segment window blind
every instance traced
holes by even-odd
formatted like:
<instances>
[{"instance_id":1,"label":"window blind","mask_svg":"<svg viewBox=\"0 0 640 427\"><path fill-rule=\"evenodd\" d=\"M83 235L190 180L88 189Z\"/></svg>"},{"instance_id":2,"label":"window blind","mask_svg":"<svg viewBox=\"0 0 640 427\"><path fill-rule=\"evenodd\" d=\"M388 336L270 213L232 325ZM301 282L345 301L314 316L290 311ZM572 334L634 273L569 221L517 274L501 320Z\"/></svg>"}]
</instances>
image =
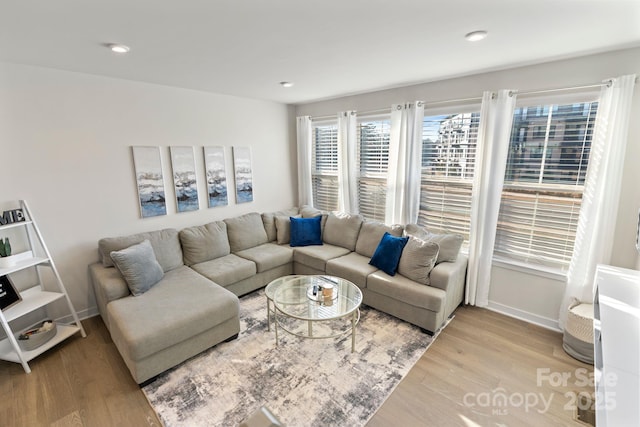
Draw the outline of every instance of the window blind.
<instances>
[{"instance_id":1,"label":"window blind","mask_svg":"<svg viewBox=\"0 0 640 427\"><path fill-rule=\"evenodd\" d=\"M312 186L314 205L317 209L329 211L337 210L338 206L338 158L337 135L337 122L325 124L312 124L312 131L313 135L312 146Z\"/></svg>"},{"instance_id":2,"label":"window blind","mask_svg":"<svg viewBox=\"0 0 640 427\"><path fill-rule=\"evenodd\" d=\"M457 114L425 116L423 122L421 193L418 223L428 228L463 235L468 245L471 207L471 194L475 164L480 112L466 112Z\"/></svg>"},{"instance_id":3,"label":"window blind","mask_svg":"<svg viewBox=\"0 0 640 427\"><path fill-rule=\"evenodd\" d=\"M516 108L514 115L495 245L495 255L534 264L540 264L563 270L567 269L572 255L593 134L593 128L597 111L597 102L558 105L541 105Z\"/></svg>"},{"instance_id":4,"label":"window blind","mask_svg":"<svg viewBox=\"0 0 640 427\"><path fill-rule=\"evenodd\" d=\"M358 140L357 155L359 164L358 189L359 211L362 216L368 219L385 222L387 176L389 155L390 127L390 118L361 118L358 120L357 133Z\"/></svg>"}]
</instances>

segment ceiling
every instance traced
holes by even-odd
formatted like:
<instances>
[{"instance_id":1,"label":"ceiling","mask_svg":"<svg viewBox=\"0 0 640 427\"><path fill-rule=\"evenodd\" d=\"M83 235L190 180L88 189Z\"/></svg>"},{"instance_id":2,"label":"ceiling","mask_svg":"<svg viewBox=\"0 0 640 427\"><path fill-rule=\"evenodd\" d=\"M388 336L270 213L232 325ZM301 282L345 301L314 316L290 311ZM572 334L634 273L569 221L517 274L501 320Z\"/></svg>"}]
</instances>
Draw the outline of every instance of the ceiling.
<instances>
[{"instance_id":1,"label":"ceiling","mask_svg":"<svg viewBox=\"0 0 640 427\"><path fill-rule=\"evenodd\" d=\"M217 0L20 0L0 0L0 61L32 65L292 104L424 82L605 51L640 46L640 0ZM464 40L465 33L480 29L490 32L485 40L474 43ZM109 43L122 43L131 47L129 54L114 54L104 46ZM293 81L295 86L285 89L278 84L282 81Z\"/></svg>"}]
</instances>

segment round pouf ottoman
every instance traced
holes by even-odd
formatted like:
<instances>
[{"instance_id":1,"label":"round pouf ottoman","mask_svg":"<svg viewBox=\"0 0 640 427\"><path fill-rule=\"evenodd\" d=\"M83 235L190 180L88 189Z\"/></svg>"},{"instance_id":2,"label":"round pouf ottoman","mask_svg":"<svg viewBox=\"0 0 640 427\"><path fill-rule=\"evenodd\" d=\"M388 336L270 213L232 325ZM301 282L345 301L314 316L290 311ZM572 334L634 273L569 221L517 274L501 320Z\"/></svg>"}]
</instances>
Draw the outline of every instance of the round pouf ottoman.
<instances>
[{"instance_id":1,"label":"round pouf ottoman","mask_svg":"<svg viewBox=\"0 0 640 427\"><path fill-rule=\"evenodd\" d=\"M570 308L568 314L563 337L563 348L568 354L576 359L589 364L593 364L594 351L593 308L593 304L581 303Z\"/></svg>"}]
</instances>

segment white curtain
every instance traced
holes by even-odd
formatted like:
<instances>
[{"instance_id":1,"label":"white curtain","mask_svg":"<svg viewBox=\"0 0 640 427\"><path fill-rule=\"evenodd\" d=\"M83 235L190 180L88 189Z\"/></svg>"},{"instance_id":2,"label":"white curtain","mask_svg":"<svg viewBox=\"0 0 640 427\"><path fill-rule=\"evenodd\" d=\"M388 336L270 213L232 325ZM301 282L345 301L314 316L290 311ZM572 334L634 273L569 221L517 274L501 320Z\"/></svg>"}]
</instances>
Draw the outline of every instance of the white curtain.
<instances>
[{"instance_id":1,"label":"white curtain","mask_svg":"<svg viewBox=\"0 0 640 427\"><path fill-rule=\"evenodd\" d=\"M310 116L301 116L297 118L297 153L298 175L298 206L308 205L313 207L312 172L312 125Z\"/></svg>"},{"instance_id":2,"label":"white curtain","mask_svg":"<svg viewBox=\"0 0 640 427\"><path fill-rule=\"evenodd\" d=\"M511 94L509 90L500 90L495 97L490 91L483 94L478 134L477 151L473 185L470 228L469 259L465 303L482 307L487 306L490 285L492 258L505 171L509 147L509 140L516 96Z\"/></svg>"},{"instance_id":3,"label":"white curtain","mask_svg":"<svg viewBox=\"0 0 640 427\"><path fill-rule=\"evenodd\" d=\"M356 214L359 213L358 204L357 184L356 139L356 123L357 119L355 111L348 111L338 113L338 200L338 211Z\"/></svg>"},{"instance_id":4,"label":"white curtain","mask_svg":"<svg viewBox=\"0 0 640 427\"><path fill-rule=\"evenodd\" d=\"M559 323L564 330L568 309L576 302L593 302L593 280L597 264L608 264L611 258L622 176L622 168L627 140L630 111L636 75L628 75L614 79L610 87L604 86L601 91L591 147L589 163L578 224L574 249L567 277L567 286L560 310Z\"/></svg>"},{"instance_id":5,"label":"white curtain","mask_svg":"<svg viewBox=\"0 0 640 427\"><path fill-rule=\"evenodd\" d=\"M393 105L391 113L391 124L389 150L389 163L387 183L385 222L389 224L402 224L417 223L420 199L421 161L422 137L422 124L424 116L424 103L418 100L415 104Z\"/></svg>"}]
</instances>

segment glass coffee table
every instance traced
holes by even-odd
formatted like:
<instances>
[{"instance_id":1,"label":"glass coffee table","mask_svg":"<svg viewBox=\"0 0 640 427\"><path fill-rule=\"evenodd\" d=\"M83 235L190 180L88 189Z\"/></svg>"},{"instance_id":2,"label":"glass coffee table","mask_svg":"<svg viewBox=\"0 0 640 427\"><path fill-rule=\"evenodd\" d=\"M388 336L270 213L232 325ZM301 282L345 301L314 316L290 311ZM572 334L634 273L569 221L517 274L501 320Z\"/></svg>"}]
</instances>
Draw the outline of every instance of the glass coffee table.
<instances>
[{"instance_id":1,"label":"glass coffee table","mask_svg":"<svg viewBox=\"0 0 640 427\"><path fill-rule=\"evenodd\" d=\"M285 276L271 282L265 289L267 301L268 325L274 324L277 346L279 329L300 337L314 339L332 338L351 333L352 353L355 349L356 326L360 318L359 308L362 302L362 294L359 288L350 281L338 277L323 275L299 275L295 276Z\"/></svg>"}]
</instances>

